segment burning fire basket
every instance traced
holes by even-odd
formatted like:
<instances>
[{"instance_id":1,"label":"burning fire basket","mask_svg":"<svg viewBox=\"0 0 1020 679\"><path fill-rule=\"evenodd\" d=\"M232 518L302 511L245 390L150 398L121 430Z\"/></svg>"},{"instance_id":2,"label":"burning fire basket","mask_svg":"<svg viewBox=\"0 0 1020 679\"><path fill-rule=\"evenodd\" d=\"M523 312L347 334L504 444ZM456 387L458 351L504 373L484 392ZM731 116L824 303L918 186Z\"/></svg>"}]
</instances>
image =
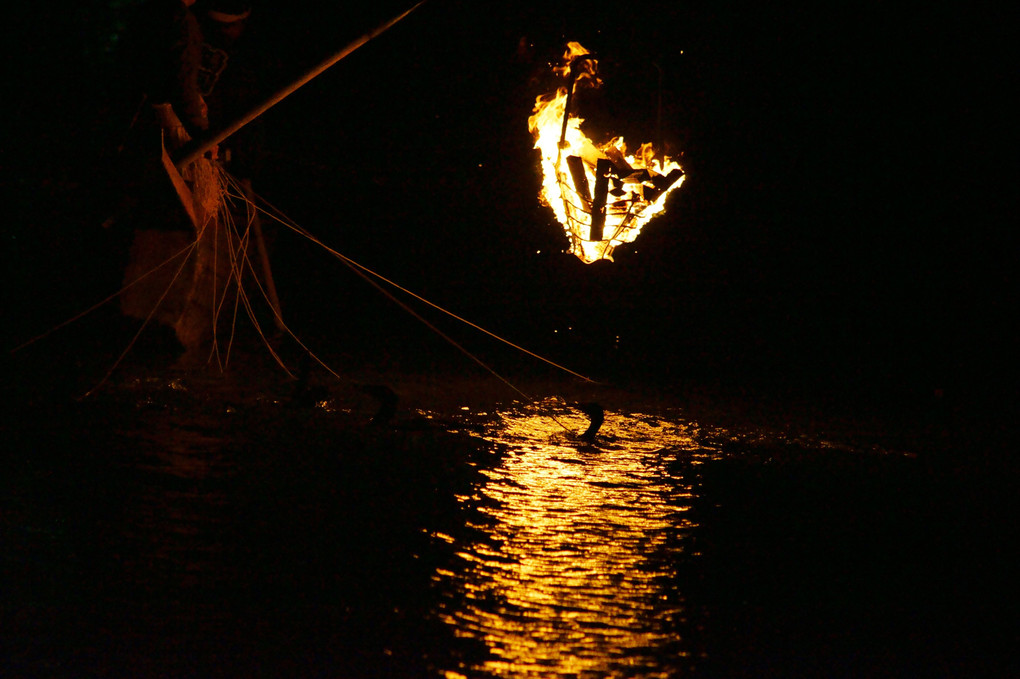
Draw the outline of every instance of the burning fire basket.
<instances>
[{"instance_id":1,"label":"burning fire basket","mask_svg":"<svg viewBox=\"0 0 1020 679\"><path fill-rule=\"evenodd\" d=\"M612 252L618 245L634 241L645 224L664 209L666 196L683 182L684 172L678 163L666 156L659 158L651 143L642 144L635 155L627 155L623 137L616 137L598 146L580 130L582 119L572 113L571 105L575 89L582 83L590 87L598 87L597 60L577 42L570 42L562 63L553 71L566 77L566 84L553 93L539 96L528 125L542 154L543 177L542 202L551 207L566 231L571 246L570 251L587 264L606 258L612 262Z\"/></svg>"}]
</instances>

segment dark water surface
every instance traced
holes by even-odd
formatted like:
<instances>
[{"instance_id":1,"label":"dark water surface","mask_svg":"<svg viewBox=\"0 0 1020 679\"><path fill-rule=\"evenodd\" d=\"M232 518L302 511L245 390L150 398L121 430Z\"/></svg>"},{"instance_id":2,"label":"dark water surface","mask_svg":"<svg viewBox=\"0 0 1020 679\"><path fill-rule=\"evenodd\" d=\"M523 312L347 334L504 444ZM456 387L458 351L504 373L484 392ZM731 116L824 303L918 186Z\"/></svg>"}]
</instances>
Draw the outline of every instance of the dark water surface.
<instances>
[{"instance_id":1,"label":"dark water surface","mask_svg":"<svg viewBox=\"0 0 1020 679\"><path fill-rule=\"evenodd\" d=\"M181 378L127 380L82 403L20 404L10 412L0 498L3 677L615 677L754 676L993 676L1008 666L1006 649L1017 639L1000 617L1013 614L1002 589L1009 581L1002 488L957 475L948 479L925 471L914 451L855 446L753 427L708 426L677 405L613 402L594 446L577 439L588 420L560 397L443 412L411 411L384 428L365 424L372 408L349 398L299 406L280 395L228 392Z\"/></svg>"}]
</instances>

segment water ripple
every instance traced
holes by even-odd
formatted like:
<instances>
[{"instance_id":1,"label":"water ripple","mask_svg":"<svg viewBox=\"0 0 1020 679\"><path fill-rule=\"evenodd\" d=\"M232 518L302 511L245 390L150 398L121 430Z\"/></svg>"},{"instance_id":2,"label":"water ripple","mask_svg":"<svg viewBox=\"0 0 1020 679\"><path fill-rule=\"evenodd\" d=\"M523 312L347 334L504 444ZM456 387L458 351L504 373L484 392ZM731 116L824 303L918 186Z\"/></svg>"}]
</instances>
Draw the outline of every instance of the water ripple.
<instances>
[{"instance_id":1,"label":"water ripple","mask_svg":"<svg viewBox=\"0 0 1020 679\"><path fill-rule=\"evenodd\" d=\"M477 510L458 551L461 568L436 574L436 586L455 590L440 616L460 634L483 642L491 655L477 666L457 670L494 677L622 676L635 677L669 676L690 665L684 627L687 613L683 600L669 589L671 555L684 548L684 538L695 526L683 519L691 496L689 482L662 462L701 448L693 439L694 424L634 413L608 412L597 445L586 444L571 433L585 429L587 422L563 402L549 401L500 413L484 437L509 448L502 465L487 471L480 498L461 498L463 503Z\"/></svg>"}]
</instances>

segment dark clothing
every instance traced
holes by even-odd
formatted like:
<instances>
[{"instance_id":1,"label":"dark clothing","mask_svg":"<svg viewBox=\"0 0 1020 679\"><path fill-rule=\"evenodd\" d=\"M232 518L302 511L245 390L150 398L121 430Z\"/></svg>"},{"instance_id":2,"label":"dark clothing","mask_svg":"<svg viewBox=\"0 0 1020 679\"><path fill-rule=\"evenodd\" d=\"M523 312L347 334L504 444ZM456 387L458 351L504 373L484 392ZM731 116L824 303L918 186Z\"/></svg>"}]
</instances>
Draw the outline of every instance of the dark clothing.
<instances>
[{"instance_id":1,"label":"dark clothing","mask_svg":"<svg viewBox=\"0 0 1020 679\"><path fill-rule=\"evenodd\" d=\"M198 20L187 6L180 0L149 0L140 10L129 30L127 53L136 88L147 97L149 103L155 105L169 103L190 136L194 137L209 128L207 109L199 88L202 36Z\"/></svg>"},{"instance_id":2,"label":"dark clothing","mask_svg":"<svg viewBox=\"0 0 1020 679\"><path fill-rule=\"evenodd\" d=\"M220 24L210 19L202 23L203 38L201 67L198 81L201 92L208 106L210 128L218 130L239 120L265 99L264 86L265 72L271 69L262 54L255 49L258 36L251 33L251 27L242 27L236 34L228 35ZM264 137L264 130L262 120L257 118L220 143L220 159L233 174L242 177L253 177L258 174Z\"/></svg>"}]
</instances>

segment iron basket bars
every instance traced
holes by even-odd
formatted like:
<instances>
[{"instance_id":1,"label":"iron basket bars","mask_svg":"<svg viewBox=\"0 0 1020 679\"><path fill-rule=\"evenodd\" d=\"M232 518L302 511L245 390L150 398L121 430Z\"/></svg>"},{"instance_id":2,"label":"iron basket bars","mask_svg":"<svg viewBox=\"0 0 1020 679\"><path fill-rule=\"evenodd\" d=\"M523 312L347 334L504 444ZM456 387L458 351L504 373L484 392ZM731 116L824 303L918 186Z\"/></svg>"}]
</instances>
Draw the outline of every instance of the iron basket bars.
<instances>
[{"instance_id":1,"label":"iron basket bars","mask_svg":"<svg viewBox=\"0 0 1020 679\"><path fill-rule=\"evenodd\" d=\"M683 176L683 170L675 169L665 175L654 174L645 168L634 169L618 149L611 145L600 150L606 155L597 159L594 169L595 184L592 192L587 175L584 159L576 155L557 155L556 172L570 232L574 234L582 234L585 214L590 225L587 240L592 242L611 241L631 226L632 221L646 207L653 202ZM569 147L566 138L572 98L581 64L588 61L595 62L595 56L590 54L576 56L569 64L567 88L559 146L561 151ZM609 238L605 238L608 196L613 196L614 200L610 207L613 213L623 215ZM567 174L561 169L565 161ZM577 196L578 205L573 196Z\"/></svg>"}]
</instances>

